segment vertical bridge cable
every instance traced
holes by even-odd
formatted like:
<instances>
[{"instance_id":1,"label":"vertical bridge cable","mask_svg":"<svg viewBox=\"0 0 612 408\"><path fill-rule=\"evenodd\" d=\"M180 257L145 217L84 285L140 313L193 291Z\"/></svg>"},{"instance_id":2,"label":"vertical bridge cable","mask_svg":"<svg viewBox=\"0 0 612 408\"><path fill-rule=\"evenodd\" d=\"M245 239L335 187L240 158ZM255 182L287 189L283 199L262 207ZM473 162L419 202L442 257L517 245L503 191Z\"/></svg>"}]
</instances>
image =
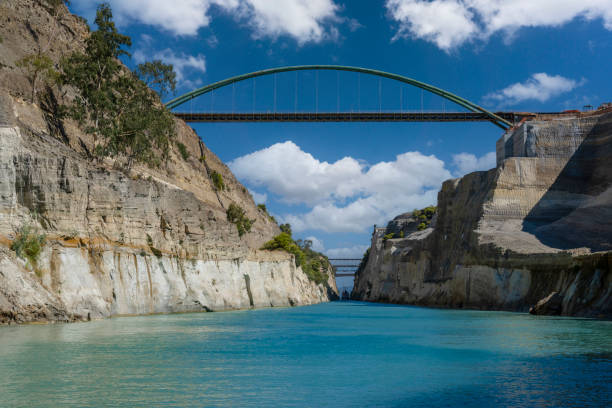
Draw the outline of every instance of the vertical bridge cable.
<instances>
[{"instance_id":1,"label":"vertical bridge cable","mask_svg":"<svg viewBox=\"0 0 612 408\"><path fill-rule=\"evenodd\" d=\"M361 112L360 105L360 75L358 72L358 99L358 112Z\"/></svg>"},{"instance_id":2,"label":"vertical bridge cable","mask_svg":"<svg viewBox=\"0 0 612 408\"><path fill-rule=\"evenodd\" d=\"M423 90L421 90L421 114L425 113L424 112L423 107Z\"/></svg>"},{"instance_id":3,"label":"vertical bridge cable","mask_svg":"<svg viewBox=\"0 0 612 408\"><path fill-rule=\"evenodd\" d=\"M256 79L253 79L253 91L252 108L252 112L254 116L255 109L256 91Z\"/></svg>"},{"instance_id":4,"label":"vertical bridge cable","mask_svg":"<svg viewBox=\"0 0 612 408\"><path fill-rule=\"evenodd\" d=\"M340 91L339 82L339 70L337 73L337 113L339 113L340 109L340 98L339 89Z\"/></svg>"},{"instance_id":5,"label":"vertical bridge cable","mask_svg":"<svg viewBox=\"0 0 612 408\"><path fill-rule=\"evenodd\" d=\"M298 99L298 71L296 71L295 76L295 87L294 106L294 112L297 113Z\"/></svg>"},{"instance_id":6,"label":"vertical bridge cable","mask_svg":"<svg viewBox=\"0 0 612 408\"><path fill-rule=\"evenodd\" d=\"M400 113L403 113L403 86L404 85L400 84Z\"/></svg>"},{"instance_id":7,"label":"vertical bridge cable","mask_svg":"<svg viewBox=\"0 0 612 408\"><path fill-rule=\"evenodd\" d=\"M315 89L315 112L318 113L318 92L319 78L319 74L317 70L316 72L316 76L315 80L316 84Z\"/></svg>"},{"instance_id":8,"label":"vertical bridge cable","mask_svg":"<svg viewBox=\"0 0 612 408\"><path fill-rule=\"evenodd\" d=\"M383 112L382 111L382 89L381 80L379 77L378 82L378 91L379 109L379 113Z\"/></svg>"},{"instance_id":9,"label":"vertical bridge cable","mask_svg":"<svg viewBox=\"0 0 612 408\"><path fill-rule=\"evenodd\" d=\"M235 112L235 83L232 83L232 114L236 113Z\"/></svg>"},{"instance_id":10,"label":"vertical bridge cable","mask_svg":"<svg viewBox=\"0 0 612 408\"><path fill-rule=\"evenodd\" d=\"M274 91L273 108L273 112L276 113L276 108L277 104L276 104L277 86L277 76L278 75L274 74Z\"/></svg>"}]
</instances>

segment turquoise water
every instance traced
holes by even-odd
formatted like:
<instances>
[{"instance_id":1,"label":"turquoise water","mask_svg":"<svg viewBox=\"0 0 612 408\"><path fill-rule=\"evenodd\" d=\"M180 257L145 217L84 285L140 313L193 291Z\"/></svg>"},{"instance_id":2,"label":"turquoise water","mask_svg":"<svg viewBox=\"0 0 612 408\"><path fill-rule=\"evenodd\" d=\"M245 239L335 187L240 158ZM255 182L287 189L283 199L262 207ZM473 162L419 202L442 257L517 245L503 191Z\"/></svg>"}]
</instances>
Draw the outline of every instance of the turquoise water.
<instances>
[{"instance_id":1,"label":"turquoise water","mask_svg":"<svg viewBox=\"0 0 612 408\"><path fill-rule=\"evenodd\" d=\"M170 406L243 407L548 407L612 407L612 322L577 319L538 317L514 313L441 310L349 302L338 302L299 308L119 318L85 323L36 326L0 327L0 407Z\"/></svg>"}]
</instances>

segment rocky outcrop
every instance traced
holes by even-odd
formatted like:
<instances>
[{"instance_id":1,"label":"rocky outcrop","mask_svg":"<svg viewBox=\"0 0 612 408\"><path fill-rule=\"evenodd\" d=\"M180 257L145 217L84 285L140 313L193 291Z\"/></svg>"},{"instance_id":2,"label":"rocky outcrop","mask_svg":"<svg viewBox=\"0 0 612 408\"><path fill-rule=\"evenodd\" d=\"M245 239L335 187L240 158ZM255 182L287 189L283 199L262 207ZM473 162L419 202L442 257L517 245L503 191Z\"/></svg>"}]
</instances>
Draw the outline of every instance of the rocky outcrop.
<instances>
[{"instance_id":1,"label":"rocky outcrop","mask_svg":"<svg viewBox=\"0 0 612 408\"><path fill-rule=\"evenodd\" d=\"M66 321L130 314L223 310L243 308L300 305L326 301L337 294L332 271L327 285L317 285L308 279L289 254L258 250L265 243L281 231L265 212L257 208L246 188L239 183L228 169L186 124L176 120L177 140L186 147L187 159L173 146L168 161L158 168L136 165L128 171L120 169L112 160L98 161L91 156L92 138L71 121L58 121L44 97L32 105L29 100L28 84L15 62L22 56L42 47L56 60L80 46L88 31L83 22L63 9L58 17L53 17L44 2L29 0L7 0L0 4L0 113L0 323L36 321ZM46 243L35 265L22 261L9 248L21 226L28 225L46 237ZM226 210L232 203L239 205L254 222L250 232L240 237L235 225L227 221ZM213 185L210 175L213 171L222 175L226 187L220 191ZM46 98L62 98L61 93L47 89Z\"/></svg>"},{"instance_id":2,"label":"rocky outcrop","mask_svg":"<svg viewBox=\"0 0 612 408\"><path fill-rule=\"evenodd\" d=\"M554 301L561 300L560 309L550 308L551 313L586 316L612 316L612 134L612 113L600 111L594 114L540 118L525 123L504 135L497 145L498 167L489 171L473 173L444 183L438 197L438 210L435 223L428 229L411 233L402 238L384 239L385 229L375 229L367 265L357 276L352 297L363 300L414 304L443 307L514 310L525 311L555 291Z\"/></svg>"},{"instance_id":3,"label":"rocky outcrop","mask_svg":"<svg viewBox=\"0 0 612 408\"><path fill-rule=\"evenodd\" d=\"M563 302L563 297L557 292L552 292L552 293L540 301L534 306L529 309L529 314L540 315L557 315L562 312Z\"/></svg>"}]
</instances>

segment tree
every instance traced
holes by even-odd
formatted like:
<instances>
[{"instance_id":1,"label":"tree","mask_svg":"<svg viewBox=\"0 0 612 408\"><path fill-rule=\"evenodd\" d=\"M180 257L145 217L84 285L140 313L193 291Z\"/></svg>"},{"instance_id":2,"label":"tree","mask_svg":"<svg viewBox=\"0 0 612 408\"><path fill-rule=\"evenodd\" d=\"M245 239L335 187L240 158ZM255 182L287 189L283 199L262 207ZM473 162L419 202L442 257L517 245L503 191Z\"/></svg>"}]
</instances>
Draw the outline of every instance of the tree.
<instances>
[{"instance_id":1,"label":"tree","mask_svg":"<svg viewBox=\"0 0 612 408\"><path fill-rule=\"evenodd\" d=\"M176 73L174 72L173 65L169 64L165 64L160 60L153 60L155 61L139 64L136 72L140 79L151 88L156 90L161 99L171 92L174 93L176 89Z\"/></svg>"},{"instance_id":2,"label":"tree","mask_svg":"<svg viewBox=\"0 0 612 408\"><path fill-rule=\"evenodd\" d=\"M49 56L41 53L27 55L16 62L16 66L22 70L26 76L31 86L31 103L35 102L36 95L38 86L41 81L49 83L56 81L59 75L55 69L53 62Z\"/></svg>"},{"instance_id":3,"label":"tree","mask_svg":"<svg viewBox=\"0 0 612 408\"><path fill-rule=\"evenodd\" d=\"M94 151L98 156L127 157L127 168L131 167L133 161L141 161L153 165L160 165L159 152L164 159L168 154L170 140L175 134L174 121L172 115L161 103L159 99L136 74L130 72L121 65L118 57L130 55L124 48L131 46L131 38L118 32L113 21L112 11L106 3L98 6L95 22L98 28L87 39L84 53L77 52L62 61L63 72L61 79L62 84L73 86L79 91L72 103L66 107L67 114L85 127L85 131L94 136Z\"/></svg>"},{"instance_id":4,"label":"tree","mask_svg":"<svg viewBox=\"0 0 612 408\"><path fill-rule=\"evenodd\" d=\"M311 241L313 240L303 239L305 240L299 239L295 241L296 243L302 250L307 251L311 250L313 242Z\"/></svg>"},{"instance_id":5,"label":"tree","mask_svg":"<svg viewBox=\"0 0 612 408\"><path fill-rule=\"evenodd\" d=\"M291 225L288 223L284 224L281 224L279 227L281 231L282 232L288 234L291 238L292 234Z\"/></svg>"}]
</instances>

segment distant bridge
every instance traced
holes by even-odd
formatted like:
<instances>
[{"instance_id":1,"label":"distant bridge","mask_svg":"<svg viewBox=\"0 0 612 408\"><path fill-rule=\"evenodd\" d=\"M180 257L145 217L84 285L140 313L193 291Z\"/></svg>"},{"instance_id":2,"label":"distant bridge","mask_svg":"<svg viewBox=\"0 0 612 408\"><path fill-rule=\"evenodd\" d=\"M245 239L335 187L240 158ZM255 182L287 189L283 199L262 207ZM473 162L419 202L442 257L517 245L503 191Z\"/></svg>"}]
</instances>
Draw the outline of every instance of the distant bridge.
<instances>
[{"instance_id":1,"label":"distant bridge","mask_svg":"<svg viewBox=\"0 0 612 408\"><path fill-rule=\"evenodd\" d=\"M493 113L468 100L440 88L405 76L367 68L336 65L304 65L273 68L249 73L228 78L194 90L169 101L165 106L169 109L173 109L199 96L213 91L248 79L280 73L295 71L318 71L322 70L355 72L389 79L416 87L428 92L439 96L467 110L467 113L459 112L415 112L399 112L395 113L381 112L361 112L355 113L351 112L321 113L317 111L313 113L235 113L176 113L177 116L187 121L204 122L261 122L284 121L307 122L316 121L320 122L333 121L345 122L352 121L438 121L442 122L461 121L488 121L505 130L512 127L516 118L513 113ZM276 84L274 90L274 102L276 108ZM380 89L379 91L379 105L380 103Z\"/></svg>"},{"instance_id":2,"label":"distant bridge","mask_svg":"<svg viewBox=\"0 0 612 408\"><path fill-rule=\"evenodd\" d=\"M357 270L361 261L361 258L329 258L330 262L336 271L335 277L354 277ZM345 262L342 264L336 264L333 262Z\"/></svg>"}]
</instances>

